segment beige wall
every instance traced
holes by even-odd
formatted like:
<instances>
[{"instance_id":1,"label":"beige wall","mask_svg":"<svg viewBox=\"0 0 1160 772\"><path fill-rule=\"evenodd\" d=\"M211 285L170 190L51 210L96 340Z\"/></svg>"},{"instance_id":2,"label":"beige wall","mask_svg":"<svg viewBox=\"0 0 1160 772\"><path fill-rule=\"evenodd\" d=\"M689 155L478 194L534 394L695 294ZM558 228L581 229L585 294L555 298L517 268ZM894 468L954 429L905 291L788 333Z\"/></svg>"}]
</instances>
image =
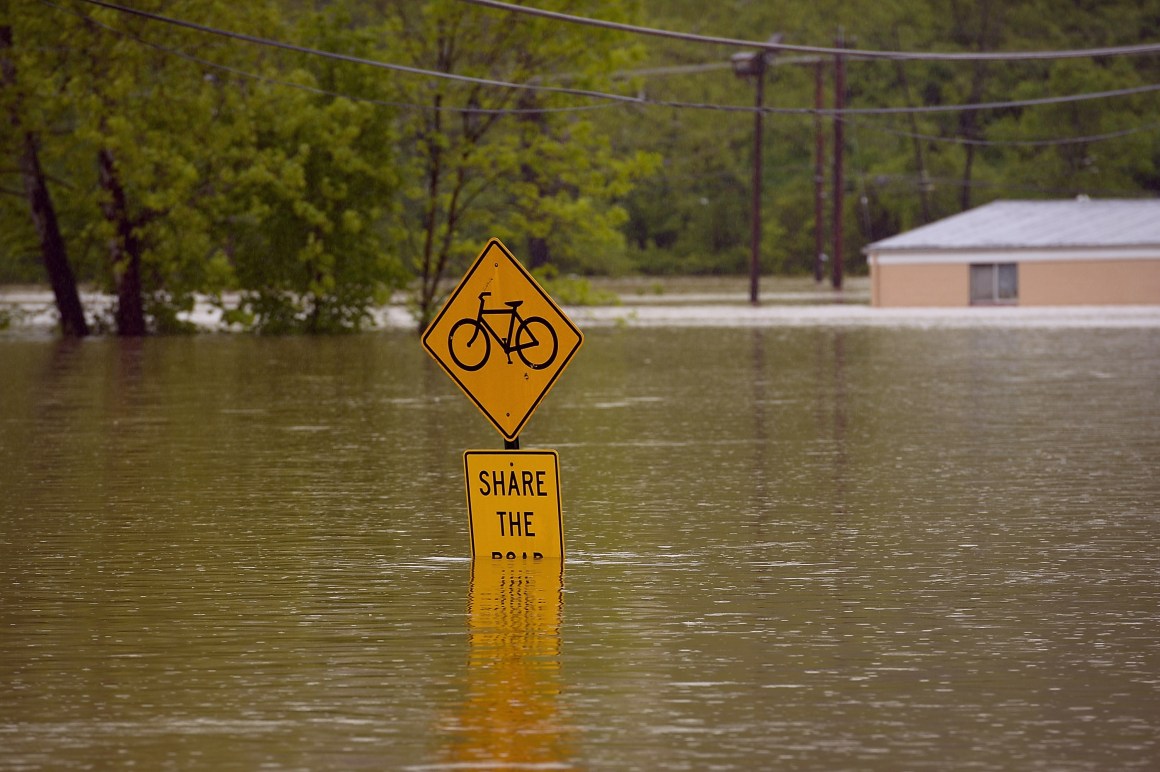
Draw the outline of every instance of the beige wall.
<instances>
[{"instance_id":1,"label":"beige wall","mask_svg":"<svg viewBox=\"0 0 1160 772\"><path fill-rule=\"evenodd\" d=\"M1034 260L1019 263L1019 306L1069 305L1160 304L1160 257L1153 259ZM872 305L884 307L949 307L969 305L969 262L947 263L878 265L874 255L870 259ZM1009 262L1020 262L1013 253ZM995 262L994 257L978 262Z\"/></svg>"},{"instance_id":2,"label":"beige wall","mask_svg":"<svg viewBox=\"0 0 1160 772\"><path fill-rule=\"evenodd\" d=\"M1112 260L1027 262L1019 265L1019 305L1093 305L1116 304L1160 304L1160 258L1153 260Z\"/></svg>"},{"instance_id":3,"label":"beige wall","mask_svg":"<svg viewBox=\"0 0 1160 772\"><path fill-rule=\"evenodd\" d=\"M871 301L873 306L890 307L924 306L931 307L966 306L969 301L969 268L967 264L879 265L871 259Z\"/></svg>"}]
</instances>

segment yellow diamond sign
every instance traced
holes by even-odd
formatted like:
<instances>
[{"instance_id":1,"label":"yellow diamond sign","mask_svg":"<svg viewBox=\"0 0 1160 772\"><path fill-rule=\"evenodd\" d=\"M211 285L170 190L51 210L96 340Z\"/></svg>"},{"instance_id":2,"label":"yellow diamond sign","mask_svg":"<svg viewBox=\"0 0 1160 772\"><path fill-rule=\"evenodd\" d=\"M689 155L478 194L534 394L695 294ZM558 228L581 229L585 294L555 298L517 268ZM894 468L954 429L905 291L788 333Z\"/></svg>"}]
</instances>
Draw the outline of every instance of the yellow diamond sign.
<instances>
[{"instance_id":1,"label":"yellow diamond sign","mask_svg":"<svg viewBox=\"0 0 1160 772\"><path fill-rule=\"evenodd\" d=\"M514 440L581 345L584 336L529 273L498 239L491 239L422 336L423 346L507 440Z\"/></svg>"}]
</instances>

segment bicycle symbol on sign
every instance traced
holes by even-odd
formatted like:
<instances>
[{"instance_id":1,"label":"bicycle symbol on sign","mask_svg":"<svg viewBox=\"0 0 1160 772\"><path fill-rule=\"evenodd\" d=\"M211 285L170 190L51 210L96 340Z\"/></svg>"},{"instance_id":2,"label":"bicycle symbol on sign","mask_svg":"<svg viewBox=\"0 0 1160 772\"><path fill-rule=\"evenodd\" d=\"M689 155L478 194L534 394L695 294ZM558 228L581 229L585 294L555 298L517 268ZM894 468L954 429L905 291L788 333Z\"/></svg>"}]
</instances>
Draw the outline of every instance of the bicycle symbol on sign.
<instances>
[{"instance_id":1,"label":"bicycle symbol on sign","mask_svg":"<svg viewBox=\"0 0 1160 772\"><path fill-rule=\"evenodd\" d=\"M506 355L508 364L513 364L511 357L513 351L528 368L539 370L548 367L555 360L558 350L558 337L552 326L543 317L533 316L523 319L517 311L523 300L505 301L505 309L485 308L486 299L493 293L485 291L479 294L479 309L476 316L461 318L451 327L448 338L450 356L457 366L467 371L476 371L483 367L490 357L492 337L498 342ZM508 316L506 337L501 335L488 319L492 316Z\"/></svg>"}]
</instances>

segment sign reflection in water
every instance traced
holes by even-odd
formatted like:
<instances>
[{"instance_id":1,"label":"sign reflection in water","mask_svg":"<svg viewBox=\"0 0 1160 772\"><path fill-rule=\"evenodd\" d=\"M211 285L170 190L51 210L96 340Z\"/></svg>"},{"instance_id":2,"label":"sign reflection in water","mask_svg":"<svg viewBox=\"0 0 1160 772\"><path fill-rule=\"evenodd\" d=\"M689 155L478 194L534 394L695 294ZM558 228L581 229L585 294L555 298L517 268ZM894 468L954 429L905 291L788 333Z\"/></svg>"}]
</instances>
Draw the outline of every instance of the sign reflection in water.
<instances>
[{"instance_id":1,"label":"sign reflection in water","mask_svg":"<svg viewBox=\"0 0 1160 772\"><path fill-rule=\"evenodd\" d=\"M478 559L473 562L469 595L469 647L467 682L463 702L441 729L452 738L447 747L448 762L512 766L564 764L574 754L568 743L572 733L559 703L561 680L560 676L563 561L555 560L507 562Z\"/></svg>"}]
</instances>

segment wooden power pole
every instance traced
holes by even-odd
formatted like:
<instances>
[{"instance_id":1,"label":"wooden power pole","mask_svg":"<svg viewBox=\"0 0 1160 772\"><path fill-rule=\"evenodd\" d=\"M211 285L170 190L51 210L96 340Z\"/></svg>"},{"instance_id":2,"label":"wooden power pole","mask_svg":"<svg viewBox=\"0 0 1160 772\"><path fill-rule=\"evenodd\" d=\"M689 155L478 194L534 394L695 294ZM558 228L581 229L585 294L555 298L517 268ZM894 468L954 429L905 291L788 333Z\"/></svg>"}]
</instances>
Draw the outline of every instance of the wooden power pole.
<instances>
[{"instance_id":1,"label":"wooden power pole","mask_svg":"<svg viewBox=\"0 0 1160 772\"><path fill-rule=\"evenodd\" d=\"M825 232L824 223L825 207L824 202L825 192L824 188L825 140L823 132L823 120L821 112L824 106L824 59L819 58L815 64L815 173L814 177L815 189L815 248L813 269L815 281L821 284L824 273L823 257L825 246Z\"/></svg>"},{"instance_id":2,"label":"wooden power pole","mask_svg":"<svg viewBox=\"0 0 1160 772\"><path fill-rule=\"evenodd\" d=\"M843 172L844 130L843 117L841 113L845 106L845 62L843 54L837 54L835 58L834 131L833 186L833 254L832 285L834 289L841 289L843 280L843 236L842 217L844 205L844 179ZM835 46L840 49L845 49L844 33L840 27Z\"/></svg>"}]
</instances>

